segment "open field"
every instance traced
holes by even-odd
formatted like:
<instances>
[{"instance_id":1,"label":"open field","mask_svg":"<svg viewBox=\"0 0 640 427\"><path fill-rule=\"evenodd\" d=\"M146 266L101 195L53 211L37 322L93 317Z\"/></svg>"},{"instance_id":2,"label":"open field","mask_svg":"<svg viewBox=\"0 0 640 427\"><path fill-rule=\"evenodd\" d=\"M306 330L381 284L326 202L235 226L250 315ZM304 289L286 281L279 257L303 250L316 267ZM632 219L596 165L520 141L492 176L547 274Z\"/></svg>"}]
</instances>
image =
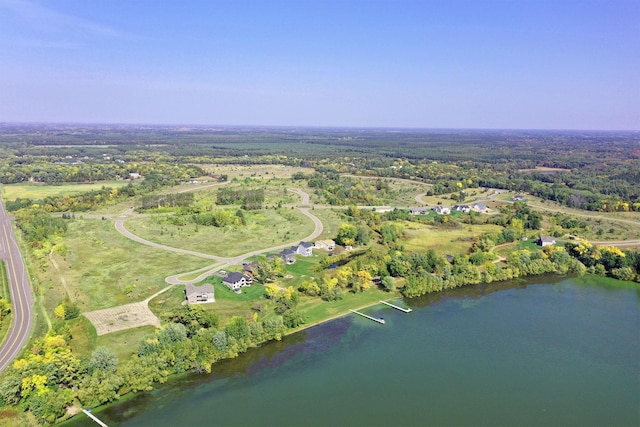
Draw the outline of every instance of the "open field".
<instances>
[{"instance_id":1,"label":"open field","mask_svg":"<svg viewBox=\"0 0 640 427\"><path fill-rule=\"evenodd\" d=\"M79 317L70 321L69 322L72 338L70 342L70 345L74 353L91 358L92 351L96 348L97 338L96 330L88 319L81 315Z\"/></svg>"},{"instance_id":2,"label":"open field","mask_svg":"<svg viewBox=\"0 0 640 427\"><path fill-rule=\"evenodd\" d=\"M321 240L324 239L333 239L336 237L338 229L344 221L341 219L339 211L328 208L319 208L311 211L311 213L320 219L323 224L323 230L322 234L317 238Z\"/></svg>"},{"instance_id":3,"label":"open field","mask_svg":"<svg viewBox=\"0 0 640 427\"><path fill-rule=\"evenodd\" d=\"M437 228L432 226L409 222L403 222L407 236L403 241L405 249L409 252L424 252L430 249L434 249L437 253L444 253L454 255L466 253L470 247L474 237L489 232L499 232L502 227L495 225L472 225L464 224L455 229Z\"/></svg>"},{"instance_id":4,"label":"open field","mask_svg":"<svg viewBox=\"0 0 640 427\"><path fill-rule=\"evenodd\" d=\"M589 240L600 241L610 240L615 241L640 239L640 216L634 212L598 212L573 209L548 200L544 200L534 196L526 195L525 200L530 207L546 215L551 215L557 213L565 214L576 219L584 222L588 225L589 229L576 234L580 238L585 238ZM509 192L505 192L495 197L495 201L500 203L511 202L513 197L517 193ZM598 234L600 229L602 229L602 234Z\"/></svg>"},{"instance_id":5,"label":"open field","mask_svg":"<svg viewBox=\"0 0 640 427\"><path fill-rule=\"evenodd\" d=\"M230 226L222 228L192 224L178 226L162 222L162 216L153 216L128 220L125 225L129 231L145 239L169 246L197 251L219 256L227 257L239 255L244 253L285 243L299 241L313 232L314 224L298 210L284 208L245 212L246 226Z\"/></svg>"},{"instance_id":6,"label":"open field","mask_svg":"<svg viewBox=\"0 0 640 427\"><path fill-rule=\"evenodd\" d=\"M242 179L247 177L263 179L267 180L273 178L289 178L297 172L302 172L305 174L310 174L314 172L313 168L297 167L273 164L239 165L216 164L199 165L206 171L212 175L227 175L229 179Z\"/></svg>"},{"instance_id":7,"label":"open field","mask_svg":"<svg viewBox=\"0 0 640 427\"><path fill-rule=\"evenodd\" d=\"M152 326L144 326L123 331L115 332L97 337L96 342L97 347L103 346L112 349L119 361L124 361L129 359L133 354L137 353L138 345L140 341L153 332L156 328Z\"/></svg>"},{"instance_id":8,"label":"open field","mask_svg":"<svg viewBox=\"0 0 640 427\"><path fill-rule=\"evenodd\" d=\"M121 181L103 181L92 183L53 185L48 185L33 183L10 184L2 186L2 195L4 200L14 200L18 198L28 198L36 200L52 196L56 196L73 195L82 193L107 187L117 188L127 185L129 181L119 180Z\"/></svg>"},{"instance_id":9,"label":"open field","mask_svg":"<svg viewBox=\"0 0 640 427\"><path fill-rule=\"evenodd\" d=\"M182 271L186 272L209 265L211 261L186 255L172 253L136 243L119 234L115 229L111 221L91 220L76 220L69 221L65 243L67 247L66 257L54 256L59 267L60 273L52 272L50 280L57 285L61 282L60 274L65 278L66 286L70 293L69 297L78 304L82 311L88 311L115 306L141 300L166 287L165 277Z\"/></svg>"}]
</instances>

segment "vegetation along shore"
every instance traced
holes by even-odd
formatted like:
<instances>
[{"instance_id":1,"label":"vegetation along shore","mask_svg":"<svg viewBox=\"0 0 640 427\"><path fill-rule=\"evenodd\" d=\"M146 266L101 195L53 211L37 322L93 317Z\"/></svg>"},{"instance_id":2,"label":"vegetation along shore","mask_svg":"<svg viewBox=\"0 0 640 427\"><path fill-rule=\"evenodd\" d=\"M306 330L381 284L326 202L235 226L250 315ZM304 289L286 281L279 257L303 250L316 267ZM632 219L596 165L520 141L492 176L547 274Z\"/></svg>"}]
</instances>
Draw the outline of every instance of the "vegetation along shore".
<instances>
[{"instance_id":1,"label":"vegetation along shore","mask_svg":"<svg viewBox=\"0 0 640 427\"><path fill-rule=\"evenodd\" d=\"M330 129L228 129L108 126L0 125L0 179L3 203L13 223L34 294L34 323L26 348L0 375L0 425L58 424L85 409L113 402L130 393L148 390L182 372L210 372L213 364L264 343L384 300L416 297L442 290L544 274L609 276L637 288L640 281L640 154L637 135L631 132L421 131ZM5 337L14 321L7 263L0 262L0 332Z\"/></svg>"}]
</instances>

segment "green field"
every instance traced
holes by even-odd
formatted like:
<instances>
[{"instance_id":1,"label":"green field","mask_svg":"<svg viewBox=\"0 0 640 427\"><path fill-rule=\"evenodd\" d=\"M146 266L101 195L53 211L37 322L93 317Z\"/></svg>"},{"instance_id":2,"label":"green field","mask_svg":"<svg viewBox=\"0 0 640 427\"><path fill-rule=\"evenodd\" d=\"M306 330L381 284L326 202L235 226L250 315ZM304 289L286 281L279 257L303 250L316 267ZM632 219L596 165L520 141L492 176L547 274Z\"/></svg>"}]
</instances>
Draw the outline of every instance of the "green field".
<instances>
[{"instance_id":1,"label":"green field","mask_svg":"<svg viewBox=\"0 0 640 427\"><path fill-rule=\"evenodd\" d=\"M10 184L2 186L2 195L4 200L14 200L18 198L29 198L35 200L41 199L47 197L52 197L68 195L73 195L100 189L104 187L118 188L127 185L130 181L104 181L100 182L76 184L48 185L32 183Z\"/></svg>"},{"instance_id":2,"label":"green field","mask_svg":"<svg viewBox=\"0 0 640 427\"><path fill-rule=\"evenodd\" d=\"M441 228L410 222L403 222L407 236L402 242L405 248L409 252L423 252L432 249L441 254L449 254L454 255L467 253L470 247L474 237L490 232L499 232L502 228L496 225L472 225L464 224L457 228L451 229Z\"/></svg>"},{"instance_id":3,"label":"green field","mask_svg":"<svg viewBox=\"0 0 640 427\"><path fill-rule=\"evenodd\" d=\"M115 306L141 300L167 286L164 280L167 276L181 272L187 272L211 264L211 260L203 259L152 248L132 241L119 234L111 221L77 219L69 221L67 234L65 238L67 253L65 257L56 255L59 271L51 269L48 279L59 286L62 281L60 275L64 277L68 294L73 301L77 302L82 311L88 311Z\"/></svg>"},{"instance_id":4,"label":"green field","mask_svg":"<svg viewBox=\"0 0 640 427\"><path fill-rule=\"evenodd\" d=\"M283 208L278 210L272 209L245 212L247 226L230 226L222 228L192 224L184 226L179 226L163 223L161 216L151 216L127 221L125 225L128 230L142 238L169 246L186 249L226 257L241 255L245 253L286 243L299 241L311 234L314 228L312 221L297 210Z\"/></svg>"}]
</instances>

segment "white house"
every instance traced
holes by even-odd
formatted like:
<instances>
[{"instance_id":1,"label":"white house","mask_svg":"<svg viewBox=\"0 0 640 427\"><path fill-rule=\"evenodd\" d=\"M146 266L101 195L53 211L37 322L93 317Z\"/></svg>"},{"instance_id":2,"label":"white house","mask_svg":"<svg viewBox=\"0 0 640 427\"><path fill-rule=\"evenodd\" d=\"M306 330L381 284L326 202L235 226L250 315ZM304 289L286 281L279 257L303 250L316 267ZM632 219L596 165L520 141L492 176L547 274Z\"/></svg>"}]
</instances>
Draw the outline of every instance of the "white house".
<instances>
[{"instance_id":1,"label":"white house","mask_svg":"<svg viewBox=\"0 0 640 427\"><path fill-rule=\"evenodd\" d=\"M556 239L550 236L540 236L540 237L537 242L537 244L544 247L545 246L553 245L556 244Z\"/></svg>"},{"instance_id":2,"label":"white house","mask_svg":"<svg viewBox=\"0 0 640 427\"><path fill-rule=\"evenodd\" d=\"M315 242L314 246L319 249L325 249L331 251L335 249L335 241L330 239L326 240L319 240Z\"/></svg>"},{"instance_id":3,"label":"white house","mask_svg":"<svg viewBox=\"0 0 640 427\"><path fill-rule=\"evenodd\" d=\"M223 284L236 292L239 292L239 289L244 286L251 286L252 282L252 278L244 274L235 272L230 272L227 276L223 278Z\"/></svg>"},{"instance_id":4,"label":"white house","mask_svg":"<svg viewBox=\"0 0 640 427\"><path fill-rule=\"evenodd\" d=\"M434 207L434 210L437 214L442 215L446 215L451 213L451 209L448 207L439 205Z\"/></svg>"},{"instance_id":5,"label":"white house","mask_svg":"<svg viewBox=\"0 0 640 427\"><path fill-rule=\"evenodd\" d=\"M314 245L313 243L307 242L301 242L296 246L292 247L296 254L299 254L303 256L311 256L312 254L312 249Z\"/></svg>"}]
</instances>

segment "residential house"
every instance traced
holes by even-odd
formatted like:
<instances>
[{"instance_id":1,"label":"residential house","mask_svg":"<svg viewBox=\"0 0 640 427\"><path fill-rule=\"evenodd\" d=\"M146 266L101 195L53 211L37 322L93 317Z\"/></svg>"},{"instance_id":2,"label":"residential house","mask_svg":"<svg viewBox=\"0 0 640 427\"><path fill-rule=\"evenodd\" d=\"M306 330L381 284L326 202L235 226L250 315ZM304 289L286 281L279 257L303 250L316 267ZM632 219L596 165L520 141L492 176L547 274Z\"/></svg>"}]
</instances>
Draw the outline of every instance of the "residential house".
<instances>
[{"instance_id":1,"label":"residential house","mask_svg":"<svg viewBox=\"0 0 640 427\"><path fill-rule=\"evenodd\" d=\"M469 213L471 209L468 205L456 205L452 208L456 211L458 211L464 213Z\"/></svg>"},{"instance_id":2,"label":"residential house","mask_svg":"<svg viewBox=\"0 0 640 427\"><path fill-rule=\"evenodd\" d=\"M223 284L238 293L241 287L246 286L251 286L253 280L251 277L241 273L233 272L229 272L227 276L223 278Z\"/></svg>"},{"instance_id":3,"label":"residential house","mask_svg":"<svg viewBox=\"0 0 640 427\"><path fill-rule=\"evenodd\" d=\"M209 302L215 302L214 293L214 286L208 283L206 283L200 286L196 286L192 284L187 284L185 287L185 296L188 304L193 304Z\"/></svg>"},{"instance_id":4,"label":"residential house","mask_svg":"<svg viewBox=\"0 0 640 427\"><path fill-rule=\"evenodd\" d=\"M310 256L312 255L312 251L314 244L309 242L301 242L296 246L292 247L291 249L295 251L296 254L299 254L303 256Z\"/></svg>"},{"instance_id":5,"label":"residential house","mask_svg":"<svg viewBox=\"0 0 640 427\"><path fill-rule=\"evenodd\" d=\"M451 213L451 209L448 207L439 205L434 207L434 210L437 214L442 215L446 215Z\"/></svg>"},{"instance_id":6,"label":"residential house","mask_svg":"<svg viewBox=\"0 0 640 427\"><path fill-rule=\"evenodd\" d=\"M314 247L320 249L325 249L331 251L335 250L335 241L330 239L326 240L319 240L315 242Z\"/></svg>"},{"instance_id":7,"label":"residential house","mask_svg":"<svg viewBox=\"0 0 640 427\"><path fill-rule=\"evenodd\" d=\"M243 271L245 275L253 277L255 274L256 270L258 266L258 262L256 261L252 261L254 262L247 263L243 263Z\"/></svg>"},{"instance_id":8,"label":"residential house","mask_svg":"<svg viewBox=\"0 0 640 427\"><path fill-rule=\"evenodd\" d=\"M487 206L485 204L481 203L474 203L473 205L473 209L479 212L484 212L487 210Z\"/></svg>"},{"instance_id":9,"label":"residential house","mask_svg":"<svg viewBox=\"0 0 640 427\"><path fill-rule=\"evenodd\" d=\"M290 265L290 264L294 264L296 261L295 254L296 256L296 251L292 248L290 249L285 249L278 254L278 256L282 259L284 263Z\"/></svg>"},{"instance_id":10,"label":"residential house","mask_svg":"<svg viewBox=\"0 0 640 427\"><path fill-rule=\"evenodd\" d=\"M556 244L556 239L550 236L540 236L537 242L538 245L541 246L547 246Z\"/></svg>"},{"instance_id":11,"label":"residential house","mask_svg":"<svg viewBox=\"0 0 640 427\"><path fill-rule=\"evenodd\" d=\"M409 212L412 215L425 215L428 213L427 209L422 207L417 207L419 208L411 208Z\"/></svg>"},{"instance_id":12,"label":"residential house","mask_svg":"<svg viewBox=\"0 0 640 427\"><path fill-rule=\"evenodd\" d=\"M512 198L514 202L515 201L522 201L526 198L522 195L517 195Z\"/></svg>"}]
</instances>

